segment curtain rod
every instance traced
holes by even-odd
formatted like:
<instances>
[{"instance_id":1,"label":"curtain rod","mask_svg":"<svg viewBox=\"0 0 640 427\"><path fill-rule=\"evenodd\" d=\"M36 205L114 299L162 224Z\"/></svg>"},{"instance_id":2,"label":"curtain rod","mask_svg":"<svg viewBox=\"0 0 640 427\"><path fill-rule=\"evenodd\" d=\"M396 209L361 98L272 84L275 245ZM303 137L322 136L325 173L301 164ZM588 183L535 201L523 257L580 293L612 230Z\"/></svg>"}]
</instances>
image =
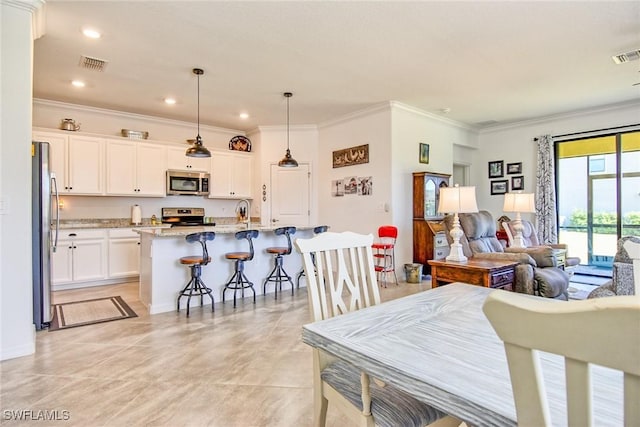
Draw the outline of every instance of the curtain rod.
<instances>
[{"instance_id":1,"label":"curtain rod","mask_svg":"<svg viewBox=\"0 0 640 427\"><path fill-rule=\"evenodd\" d=\"M614 127L598 129L594 130L578 132L558 135L553 135L552 138L559 138L563 137L580 135L592 133L597 132L607 131L621 129L638 126L640 126L640 123L636 123L638 124L633 124ZM539 138L535 137L533 141L538 141Z\"/></svg>"}]
</instances>

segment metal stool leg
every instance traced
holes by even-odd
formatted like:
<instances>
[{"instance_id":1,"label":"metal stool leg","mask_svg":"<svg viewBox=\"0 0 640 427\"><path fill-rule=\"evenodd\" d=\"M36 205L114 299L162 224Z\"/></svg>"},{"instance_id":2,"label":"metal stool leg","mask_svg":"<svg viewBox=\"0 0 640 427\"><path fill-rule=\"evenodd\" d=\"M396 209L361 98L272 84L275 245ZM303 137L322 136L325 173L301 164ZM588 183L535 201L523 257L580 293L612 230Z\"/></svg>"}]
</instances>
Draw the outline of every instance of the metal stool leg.
<instances>
[{"instance_id":1,"label":"metal stool leg","mask_svg":"<svg viewBox=\"0 0 640 427\"><path fill-rule=\"evenodd\" d=\"M282 255L276 255L275 259L275 263L274 267L268 277L264 280L263 287L263 293L266 294L266 287L269 282L275 282L275 299L277 299L278 290L282 291L282 284L283 280L288 281L291 285L291 291L294 296L294 286L293 282L291 278L283 268L283 259Z\"/></svg>"},{"instance_id":2,"label":"metal stool leg","mask_svg":"<svg viewBox=\"0 0 640 427\"><path fill-rule=\"evenodd\" d=\"M201 300L201 306L203 306L204 294L208 295L212 302L212 313L214 310L214 300L211 289L207 287L201 279L201 265L197 264L191 266L191 278L185 287L181 291L177 299L177 311L180 311L180 300L183 296L187 296L187 318L190 314L190 301L193 296L200 296Z\"/></svg>"},{"instance_id":3,"label":"metal stool leg","mask_svg":"<svg viewBox=\"0 0 640 427\"><path fill-rule=\"evenodd\" d=\"M250 288L253 293L253 302L255 305L256 299L256 293L254 288L254 284L250 281L248 279L244 273L244 260L236 260L235 268L235 272L231 278L225 285L223 291L223 304L225 300L225 292L232 289L234 292L234 308L236 307L237 295L237 291L240 290L241 292L241 297L244 298L244 288Z\"/></svg>"}]
</instances>

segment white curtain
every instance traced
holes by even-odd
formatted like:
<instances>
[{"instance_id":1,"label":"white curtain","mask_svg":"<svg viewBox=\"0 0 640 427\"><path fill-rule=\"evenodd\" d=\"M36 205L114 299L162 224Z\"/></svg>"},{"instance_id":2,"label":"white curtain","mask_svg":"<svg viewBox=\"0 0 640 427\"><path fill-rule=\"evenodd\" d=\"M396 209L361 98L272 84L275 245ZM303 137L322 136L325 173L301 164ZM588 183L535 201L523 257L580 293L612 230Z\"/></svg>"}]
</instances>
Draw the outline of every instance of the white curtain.
<instances>
[{"instance_id":1,"label":"white curtain","mask_svg":"<svg viewBox=\"0 0 640 427\"><path fill-rule=\"evenodd\" d=\"M536 200L536 223L540 242L544 243L553 244L558 242L557 227L555 174L554 143L551 135L545 135L537 138L538 149L537 154Z\"/></svg>"}]
</instances>

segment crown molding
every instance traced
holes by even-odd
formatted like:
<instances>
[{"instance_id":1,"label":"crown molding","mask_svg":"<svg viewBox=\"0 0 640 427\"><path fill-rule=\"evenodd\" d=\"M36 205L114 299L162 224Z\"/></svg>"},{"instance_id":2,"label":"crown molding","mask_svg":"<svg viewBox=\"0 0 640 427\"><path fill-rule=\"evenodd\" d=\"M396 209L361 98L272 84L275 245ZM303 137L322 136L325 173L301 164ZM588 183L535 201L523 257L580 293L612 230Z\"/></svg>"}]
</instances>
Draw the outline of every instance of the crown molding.
<instances>
[{"instance_id":1,"label":"crown molding","mask_svg":"<svg viewBox=\"0 0 640 427\"><path fill-rule=\"evenodd\" d=\"M455 127L468 131L477 132L477 128L457 121L439 116L409 105L396 101L391 100L375 104L363 109L332 119L326 121L319 124L318 128L333 126L344 122L349 121L383 111L387 111L391 112L393 109L402 110L414 114Z\"/></svg>"},{"instance_id":2,"label":"crown molding","mask_svg":"<svg viewBox=\"0 0 640 427\"><path fill-rule=\"evenodd\" d=\"M11 7L29 12L32 16L32 23L31 27L32 33L32 39L35 40L43 36L46 31L46 15L45 11L46 5L45 0L1 0L1 5Z\"/></svg>"},{"instance_id":3,"label":"crown molding","mask_svg":"<svg viewBox=\"0 0 640 427\"><path fill-rule=\"evenodd\" d=\"M318 129L322 128L336 125L344 122L353 120L362 117L370 115L382 111L391 111L391 101L385 101L380 103L374 104L370 106L363 109L359 110L322 122L318 124Z\"/></svg>"},{"instance_id":4,"label":"crown molding","mask_svg":"<svg viewBox=\"0 0 640 427\"><path fill-rule=\"evenodd\" d=\"M640 101L635 100L612 104L592 108L577 110L529 119L505 124L486 127L479 130L479 134L488 134L494 132L513 129L525 126L530 126L540 124L545 124L551 121L564 120L564 119L577 118L588 115L618 110L636 106L640 109Z\"/></svg>"},{"instance_id":5,"label":"crown molding","mask_svg":"<svg viewBox=\"0 0 640 427\"><path fill-rule=\"evenodd\" d=\"M248 134L272 132L281 132L286 131L287 127L286 125L264 125L262 126L258 126L248 132ZM318 131L318 126L310 124L304 125L290 125L288 129L295 131Z\"/></svg>"},{"instance_id":6,"label":"crown molding","mask_svg":"<svg viewBox=\"0 0 640 427\"><path fill-rule=\"evenodd\" d=\"M391 107L397 109L402 110L418 115L428 118L432 120L441 122L448 125L462 129L467 131L476 132L479 130L475 127L470 125L437 115L409 105L396 101L390 101Z\"/></svg>"},{"instance_id":7,"label":"crown molding","mask_svg":"<svg viewBox=\"0 0 640 427\"><path fill-rule=\"evenodd\" d=\"M170 119L125 112L120 111L88 106L44 99L34 98L32 104L48 107L63 108L74 111L89 112L107 115L109 116L129 119L133 118L151 123L193 128L195 122L188 122ZM200 129L204 129L221 133L227 133L231 135L245 135L245 131L233 129L212 126L200 123Z\"/></svg>"}]
</instances>

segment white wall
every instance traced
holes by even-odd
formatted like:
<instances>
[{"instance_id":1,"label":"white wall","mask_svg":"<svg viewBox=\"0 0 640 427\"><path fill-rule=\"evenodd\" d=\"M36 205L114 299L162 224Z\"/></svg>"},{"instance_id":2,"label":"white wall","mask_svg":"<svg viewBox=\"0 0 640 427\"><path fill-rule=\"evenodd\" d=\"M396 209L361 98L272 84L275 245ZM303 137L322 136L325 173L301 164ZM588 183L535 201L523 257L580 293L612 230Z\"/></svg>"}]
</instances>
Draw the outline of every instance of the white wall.
<instances>
[{"instance_id":1,"label":"white wall","mask_svg":"<svg viewBox=\"0 0 640 427\"><path fill-rule=\"evenodd\" d=\"M377 235L378 226L393 223L391 168L392 155L391 146L391 126L390 103L385 103L326 124L319 127L319 139L317 163L319 222L331 225L331 231L341 232L347 230L365 234L370 233ZM353 176L360 177L371 176L373 181L372 196L347 195L340 197L332 197L332 181ZM337 168L332 167L332 151L369 144L369 163ZM390 207L387 213L384 208L386 203Z\"/></svg>"},{"instance_id":2,"label":"white wall","mask_svg":"<svg viewBox=\"0 0 640 427\"><path fill-rule=\"evenodd\" d=\"M260 171L256 173L255 204L260 207L261 216L263 225L267 225L271 215L271 165L276 164L284 157L287 146L287 131L286 126L261 126L248 134L252 141L258 141L259 153L256 164ZM310 199L311 209L310 224L315 225L318 220L318 181L316 172L318 161L318 128L314 125L291 125L289 129L289 144L292 157L299 163L308 163L312 174ZM265 186L266 196L266 201L262 199L263 186Z\"/></svg>"},{"instance_id":3,"label":"white wall","mask_svg":"<svg viewBox=\"0 0 640 427\"><path fill-rule=\"evenodd\" d=\"M396 249L396 267L400 269L403 264L413 262L413 178L412 173L423 171L452 174L454 160L454 147L459 146L463 150L473 150L477 144L477 134L471 128L441 117L432 115L409 106L394 102L392 106L392 148L390 177L392 189L392 222L400 229ZM429 144L429 164L419 163L419 143Z\"/></svg>"},{"instance_id":4,"label":"white wall","mask_svg":"<svg viewBox=\"0 0 640 427\"><path fill-rule=\"evenodd\" d=\"M36 35L32 24L39 2L13 2L9 4L3 1L0 5L1 20L0 61L1 104L0 113L0 280L0 360L31 354L35 351L35 333L32 314L31 235L31 119L32 67L33 48L32 37Z\"/></svg>"},{"instance_id":5,"label":"white wall","mask_svg":"<svg viewBox=\"0 0 640 427\"><path fill-rule=\"evenodd\" d=\"M504 197L500 195L490 196L490 181L488 177L488 162L495 160L504 160L506 169L506 163L523 162L524 192L535 192L536 166L536 144L533 139L544 134L557 135L594 130L640 123L640 102L628 104L529 121L485 130L480 133L479 140L480 149L475 157L476 163L479 167L475 168L473 174L473 181L477 187L478 208L490 211L495 219L506 213L502 211ZM523 218L533 220L533 215L523 215ZM505 175L505 179L510 179L510 175Z\"/></svg>"}]
</instances>

